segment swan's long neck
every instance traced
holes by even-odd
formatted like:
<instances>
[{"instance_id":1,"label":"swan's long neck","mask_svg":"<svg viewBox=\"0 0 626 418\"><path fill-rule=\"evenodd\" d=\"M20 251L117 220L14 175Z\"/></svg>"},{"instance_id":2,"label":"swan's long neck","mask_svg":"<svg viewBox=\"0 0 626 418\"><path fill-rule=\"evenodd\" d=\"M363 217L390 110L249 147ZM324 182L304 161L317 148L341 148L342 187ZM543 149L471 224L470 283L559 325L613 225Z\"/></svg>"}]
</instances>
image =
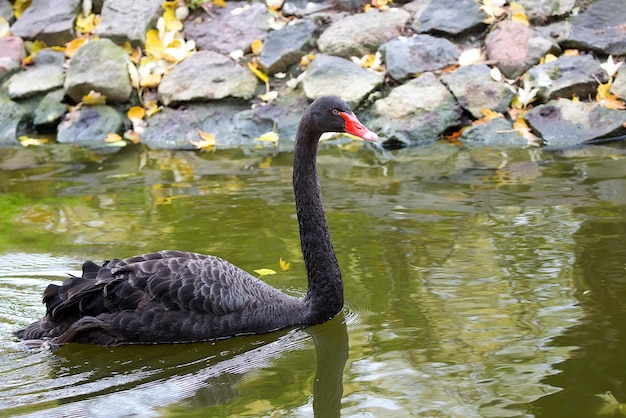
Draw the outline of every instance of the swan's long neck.
<instances>
[{"instance_id":1,"label":"swan's long neck","mask_svg":"<svg viewBox=\"0 0 626 418\"><path fill-rule=\"evenodd\" d=\"M310 124L303 120L298 130L295 147L293 181L295 200L300 231L301 246L308 278L308 290L304 301L306 305L306 311L312 322L325 320L330 318L340 311L343 305L343 286L340 271L330 237L329 230L325 214L316 165L318 141L321 133L313 130Z\"/></svg>"}]
</instances>

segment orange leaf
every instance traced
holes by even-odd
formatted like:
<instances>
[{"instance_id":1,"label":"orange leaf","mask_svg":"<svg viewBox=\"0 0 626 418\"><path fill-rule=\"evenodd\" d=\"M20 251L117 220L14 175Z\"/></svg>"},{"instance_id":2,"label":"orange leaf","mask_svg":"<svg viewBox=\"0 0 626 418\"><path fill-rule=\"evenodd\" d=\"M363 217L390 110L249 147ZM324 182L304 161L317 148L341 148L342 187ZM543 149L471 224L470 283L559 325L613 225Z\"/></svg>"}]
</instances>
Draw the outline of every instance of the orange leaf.
<instances>
[{"instance_id":1,"label":"orange leaf","mask_svg":"<svg viewBox=\"0 0 626 418\"><path fill-rule=\"evenodd\" d=\"M261 52L263 47L263 43L262 40L258 39L254 39L256 40L252 41L251 46L252 53L255 55L259 55Z\"/></svg>"}]
</instances>

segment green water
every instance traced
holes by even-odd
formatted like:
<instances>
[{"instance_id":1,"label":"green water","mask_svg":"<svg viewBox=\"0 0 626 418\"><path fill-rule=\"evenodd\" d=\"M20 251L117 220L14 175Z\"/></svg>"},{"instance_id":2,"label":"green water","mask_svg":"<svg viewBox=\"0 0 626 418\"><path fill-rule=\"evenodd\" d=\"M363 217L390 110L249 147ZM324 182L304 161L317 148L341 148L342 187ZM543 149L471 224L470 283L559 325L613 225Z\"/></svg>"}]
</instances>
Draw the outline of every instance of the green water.
<instances>
[{"instance_id":1,"label":"green water","mask_svg":"<svg viewBox=\"0 0 626 418\"><path fill-rule=\"evenodd\" d=\"M84 259L101 260L164 249L176 249L220 255L249 271L264 268L278 272L263 279L292 294L303 294L305 283L291 188L292 154L261 150L206 153L151 151L136 147L111 156L62 146L0 151L0 416L144 416L433 417L573 417L620 416L626 412L626 336L626 153L623 147L600 147L557 153L536 150L462 150L441 143L419 149L384 151L330 143L321 147L319 168L331 233L345 282L346 305L343 313L325 325L210 343L106 348L72 344L55 351L25 351L10 333L45 313L40 301L44 286L78 270ZM281 270L280 258L291 265Z\"/></svg>"}]
</instances>

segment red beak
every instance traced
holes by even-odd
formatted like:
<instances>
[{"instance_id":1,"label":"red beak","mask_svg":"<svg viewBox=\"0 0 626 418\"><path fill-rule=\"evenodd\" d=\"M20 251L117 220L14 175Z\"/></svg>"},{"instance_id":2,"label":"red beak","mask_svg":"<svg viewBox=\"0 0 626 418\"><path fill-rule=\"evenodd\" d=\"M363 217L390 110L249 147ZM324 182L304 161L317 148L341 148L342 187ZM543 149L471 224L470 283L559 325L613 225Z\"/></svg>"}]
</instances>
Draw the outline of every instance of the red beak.
<instances>
[{"instance_id":1,"label":"red beak","mask_svg":"<svg viewBox=\"0 0 626 418\"><path fill-rule=\"evenodd\" d=\"M376 133L369 130L359 121L354 113L339 112L340 116L345 120L345 130L346 132L365 140L376 142L378 141L378 136Z\"/></svg>"}]
</instances>

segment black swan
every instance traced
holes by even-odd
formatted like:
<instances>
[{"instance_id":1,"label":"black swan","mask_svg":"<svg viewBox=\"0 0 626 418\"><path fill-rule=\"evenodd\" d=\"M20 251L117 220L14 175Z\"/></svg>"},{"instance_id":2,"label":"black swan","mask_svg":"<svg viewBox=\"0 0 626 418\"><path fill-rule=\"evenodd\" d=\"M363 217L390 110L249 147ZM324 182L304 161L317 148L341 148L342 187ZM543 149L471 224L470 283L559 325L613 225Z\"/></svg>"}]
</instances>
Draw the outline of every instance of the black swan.
<instances>
[{"instance_id":1,"label":"black swan","mask_svg":"<svg viewBox=\"0 0 626 418\"><path fill-rule=\"evenodd\" d=\"M14 334L32 347L47 346L52 347L71 342L111 345L139 343L187 342L212 340L240 335L265 333L284 328L321 323L334 317L343 308L343 286L340 272L329 234L316 167L316 161L319 137L326 132L349 133L366 140L376 141L378 137L362 125L346 103L337 97L328 96L317 99L305 111L298 126L295 144L293 176L293 183L302 250L308 278L308 289L304 298L295 298L285 294L221 258L194 253L166 250L119 260L106 261L100 266L88 260L82 267L82 277L71 276L61 285L50 284L44 291L43 300L46 306L46 316Z\"/></svg>"}]
</instances>

